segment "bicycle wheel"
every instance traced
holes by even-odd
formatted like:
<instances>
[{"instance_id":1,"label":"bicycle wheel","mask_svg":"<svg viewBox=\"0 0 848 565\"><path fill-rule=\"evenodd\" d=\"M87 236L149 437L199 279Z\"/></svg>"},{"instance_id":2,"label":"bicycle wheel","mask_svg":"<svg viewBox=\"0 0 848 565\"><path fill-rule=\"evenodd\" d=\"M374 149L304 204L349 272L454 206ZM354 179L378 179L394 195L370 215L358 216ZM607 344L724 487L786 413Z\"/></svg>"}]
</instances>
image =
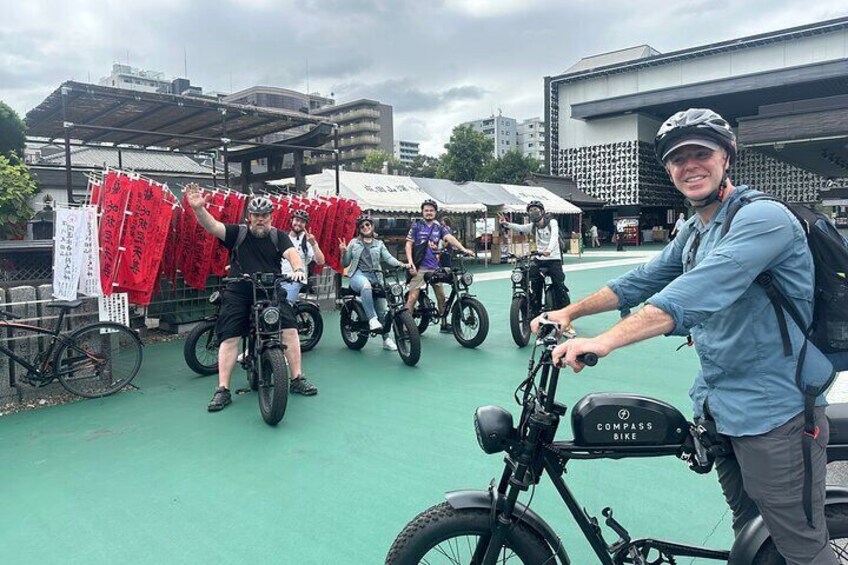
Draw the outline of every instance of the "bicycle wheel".
<instances>
[{"instance_id":1,"label":"bicycle wheel","mask_svg":"<svg viewBox=\"0 0 848 565\"><path fill-rule=\"evenodd\" d=\"M454 337L463 347L472 348L479 346L487 337L489 324L488 315L486 309L476 298L464 297L452 307L452 322Z\"/></svg>"},{"instance_id":2,"label":"bicycle wheel","mask_svg":"<svg viewBox=\"0 0 848 565\"><path fill-rule=\"evenodd\" d=\"M417 300L417 303L412 314L414 321L418 329L419 334L423 334L431 324L431 314L433 307L432 301L426 293L422 289ZM408 292L404 297L405 302L408 298Z\"/></svg>"},{"instance_id":3,"label":"bicycle wheel","mask_svg":"<svg viewBox=\"0 0 848 565\"><path fill-rule=\"evenodd\" d=\"M301 348L301 352L309 351L315 347L321 339L323 332L323 319L319 310L314 304L304 303L298 303L295 307L298 334Z\"/></svg>"},{"instance_id":4,"label":"bicycle wheel","mask_svg":"<svg viewBox=\"0 0 848 565\"><path fill-rule=\"evenodd\" d=\"M68 335L68 341L59 346L54 357L54 375L67 390L82 397L91 398L103 397L114 393L130 383L139 371L142 361L142 344L137 334L125 325L109 322L100 322L85 326Z\"/></svg>"},{"instance_id":5,"label":"bicycle wheel","mask_svg":"<svg viewBox=\"0 0 848 565\"><path fill-rule=\"evenodd\" d=\"M840 563L848 563L848 503L837 503L825 506L825 517L830 538L830 545ZM760 549L752 562L753 565L785 565L785 560L778 552L773 541L769 538Z\"/></svg>"},{"instance_id":6,"label":"bicycle wheel","mask_svg":"<svg viewBox=\"0 0 848 565\"><path fill-rule=\"evenodd\" d=\"M210 375L218 373L218 343L215 337L215 320L208 320L198 324L189 332L184 345L184 356L186 363L191 370L201 375Z\"/></svg>"},{"instance_id":7,"label":"bicycle wheel","mask_svg":"<svg viewBox=\"0 0 848 565\"><path fill-rule=\"evenodd\" d=\"M385 561L386 565L451 564L479 563L483 556L474 555L480 540L488 538L491 531L491 518L489 510L477 509L454 509L446 502L431 508L420 514L405 527L392 544ZM498 556L497 563L512 563L530 565L538 565L556 563L548 544L522 522L508 530L505 545Z\"/></svg>"},{"instance_id":8,"label":"bicycle wheel","mask_svg":"<svg viewBox=\"0 0 848 565\"><path fill-rule=\"evenodd\" d=\"M369 339L368 326L368 320L363 306L357 301L348 301L342 305L340 316L340 326L342 338L347 347L353 350L361 350L365 345Z\"/></svg>"},{"instance_id":9,"label":"bicycle wheel","mask_svg":"<svg viewBox=\"0 0 848 565\"><path fill-rule=\"evenodd\" d=\"M258 380L258 392L260 411L265 422L269 425L274 426L278 424L284 416L287 406L289 387L289 374L283 351L278 348L264 350L261 356L261 374Z\"/></svg>"},{"instance_id":10,"label":"bicycle wheel","mask_svg":"<svg viewBox=\"0 0 848 565\"><path fill-rule=\"evenodd\" d=\"M530 323L531 321L528 316L529 310L527 303L528 298L524 295L518 295L512 301L510 311L510 327L513 339L518 347L523 347L527 345L530 339L531 333Z\"/></svg>"},{"instance_id":11,"label":"bicycle wheel","mask_svg":"<svg viewBox=\"0 0 848 565\"><path fill-rule=\"evenodd\" d=\"M416 365L420 358L421 350L421 345L420 336L413 320L408 311L403 311L394 318L393 325L395 340L399 355L406 365L411 366Z\"/></svg>"}]
</instances>

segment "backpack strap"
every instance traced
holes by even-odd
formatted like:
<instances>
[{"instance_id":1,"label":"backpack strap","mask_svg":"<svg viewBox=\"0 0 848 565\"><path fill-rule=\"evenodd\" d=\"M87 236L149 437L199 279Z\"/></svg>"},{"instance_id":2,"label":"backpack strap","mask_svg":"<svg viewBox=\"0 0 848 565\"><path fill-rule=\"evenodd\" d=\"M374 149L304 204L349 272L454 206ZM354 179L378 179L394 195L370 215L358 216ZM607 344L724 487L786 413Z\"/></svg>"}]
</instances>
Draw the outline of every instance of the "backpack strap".
<instances>
[{"instance_id":1,"label":"backpack strap","mask_svg":"<svg viewBox=\"0 0 848 565\"><path fill-rule=\"evenodd\" d=\"M820 431L815 424L815 403L817 398L829 385L833 377L823 387L805 386L802 381L802 371L812 328L807 328L797 308L780 290L774 283L773 277L768 271L758 274L755 280L765 291L774 309L777 319L785 356L792 356L792 347L784 312L788 313L797 326L802 330L804 341L799 352L795 375L795 384L802 393L804 404L804 424L802 434L802 453L804 472L802 495L802 503L807 524L811 528L815 528L812 513L812 442L817 438ZM802 217L783 200L769 195L761 194L760 195L744 196L730 207L721 230L722 237L729 231L733 218L742 207L757 200L768 200L777 202L786 207L801 224L805 234L809 235L809 221Z\"/></svg>"}]
</instances>

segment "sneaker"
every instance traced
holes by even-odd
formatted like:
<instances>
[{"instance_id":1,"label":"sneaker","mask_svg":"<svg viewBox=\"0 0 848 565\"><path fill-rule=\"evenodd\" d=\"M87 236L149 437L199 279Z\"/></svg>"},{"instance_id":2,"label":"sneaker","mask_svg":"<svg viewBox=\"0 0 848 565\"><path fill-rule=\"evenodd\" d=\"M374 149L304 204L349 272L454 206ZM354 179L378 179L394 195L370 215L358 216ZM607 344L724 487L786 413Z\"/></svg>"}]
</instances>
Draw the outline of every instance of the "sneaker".
<instances>
[{"instance_id":1,"label":"sneaker","mask_svg":"<svg viewBox=\"0 0 848 565\"><path fill-rule=\"evenodd\" d=\"M221 410L232 402L230 390L220 385L216 390L208 406L208 412L216 412Z\"/></svg>"},{"instance_id":2,"label":"sneaker","mask_svg":"<svg viewBox=\"0 0 848 565\"><path fill-rule=\"evenodd\" d=\"M383 327L381 323L377 317L376 316L369 319L369 327L370 331L378 331L383 329Z\"/></svg>"},{"instance_id":3,"label":"sneaker","mask_svg":"<svg viewBox=\"0 0 848 565\"><path fill-rule=\"evenodd\" d=\"M297 378L291 380L290 385L290 392L307 396L311 396L317 394L318 390L314 385L308 382L304 375L300 374Z\"/></svg>"},{"instance_id":4,"label":"sneaker","mask_svg":"<svg viewBox=\"0 0 848 565\"><path fill-rule=\"evenodd\" d=\"M236 360L239 364L243 363L245 357L245 353L243 352L241 353L239 353Z\"/></svg>"},{"instance_id":5,"label":"sneaker","mask_svg":"<svg viewBox=\"0 0 848 565\"><path fill-rule=\"evenodd\" d=\"M383 341L383 348L384 350L393 351L397 351L397 347L394 341L391 337L386 337Z\"/></svg>"},{"instance_id":6,"label":"sneaker","mask_svg":"<svg viewBox=\"0 0 848 565\"><path fill-rule=\"evenodd\" d=\"M452 333L453 329L451 324L443 324L445 325L441 325L440 330L441 333Z\"/></svg>"}]
</instances>

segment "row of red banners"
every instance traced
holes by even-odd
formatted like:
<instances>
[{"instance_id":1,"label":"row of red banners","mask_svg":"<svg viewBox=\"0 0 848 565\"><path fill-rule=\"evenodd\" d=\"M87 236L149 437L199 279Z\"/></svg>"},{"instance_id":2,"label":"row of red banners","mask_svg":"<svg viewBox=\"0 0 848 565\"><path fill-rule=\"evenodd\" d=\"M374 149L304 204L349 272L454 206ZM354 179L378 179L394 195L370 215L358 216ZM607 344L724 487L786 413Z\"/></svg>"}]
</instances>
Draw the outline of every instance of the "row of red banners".
<instances>
[{"instance_id":1,"label":"row of red banners","mask_svg":"<svg viewBox=\"0 0 848 565\"><path fill-rule=\"evenodd\" d=\"M204 290L209 276L225 276L229 263L229 252L219 241L201 227L185 199L181 205L166 186L145 178L108 168L101 178L89 183L89 199L100 211L99 234L102 290L106 296L115 292L127 292L130 304L149 305L161 275L175 282L178 269L182 272L186 285ZM314 235L326 258L327 265L339 273L342 269L337 243L339 239L347 240L354 235L356 218L361 212L355 201L335 197L323 198L270 195L275 207L271 223L284 233L290 230L291 213L299 209L306 210L310 216L308 230ZM247 195L226 190L206 189L210 195L207 206L209 213L221 222L235 224L243 221Z\"/></svg>"}]
</instances>

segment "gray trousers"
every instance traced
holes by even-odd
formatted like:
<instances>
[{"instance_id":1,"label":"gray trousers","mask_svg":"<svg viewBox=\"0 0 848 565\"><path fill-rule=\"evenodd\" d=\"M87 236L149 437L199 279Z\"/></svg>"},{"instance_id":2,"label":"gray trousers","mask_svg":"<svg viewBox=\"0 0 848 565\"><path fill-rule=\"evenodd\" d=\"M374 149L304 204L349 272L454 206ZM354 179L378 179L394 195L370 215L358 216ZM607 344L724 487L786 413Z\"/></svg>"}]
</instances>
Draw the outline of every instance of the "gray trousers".
<instances>
[{"instance_id":1,"label":"gray trousers","mask_svg":"<svg viewBox=\"0 0 848 565\"><path fill-rule=\"evenodd\" d=\"M757 515L761 515L777 548L789 565L838 565L838 560L829 545L824 513L826 470L826 448L829 437L829 428L823 406L815 410L816 423L820 429L819 437L812 442L812 458L813 488L812 497L814 529L807 525L802 503L804 471L802 452L803 412L785 424L763 435L730 438L734 453L734 457L718 458L715 465L726 500L733 513L733 534L738 535L744 526Z\"/></svg>"}]
</instances>

